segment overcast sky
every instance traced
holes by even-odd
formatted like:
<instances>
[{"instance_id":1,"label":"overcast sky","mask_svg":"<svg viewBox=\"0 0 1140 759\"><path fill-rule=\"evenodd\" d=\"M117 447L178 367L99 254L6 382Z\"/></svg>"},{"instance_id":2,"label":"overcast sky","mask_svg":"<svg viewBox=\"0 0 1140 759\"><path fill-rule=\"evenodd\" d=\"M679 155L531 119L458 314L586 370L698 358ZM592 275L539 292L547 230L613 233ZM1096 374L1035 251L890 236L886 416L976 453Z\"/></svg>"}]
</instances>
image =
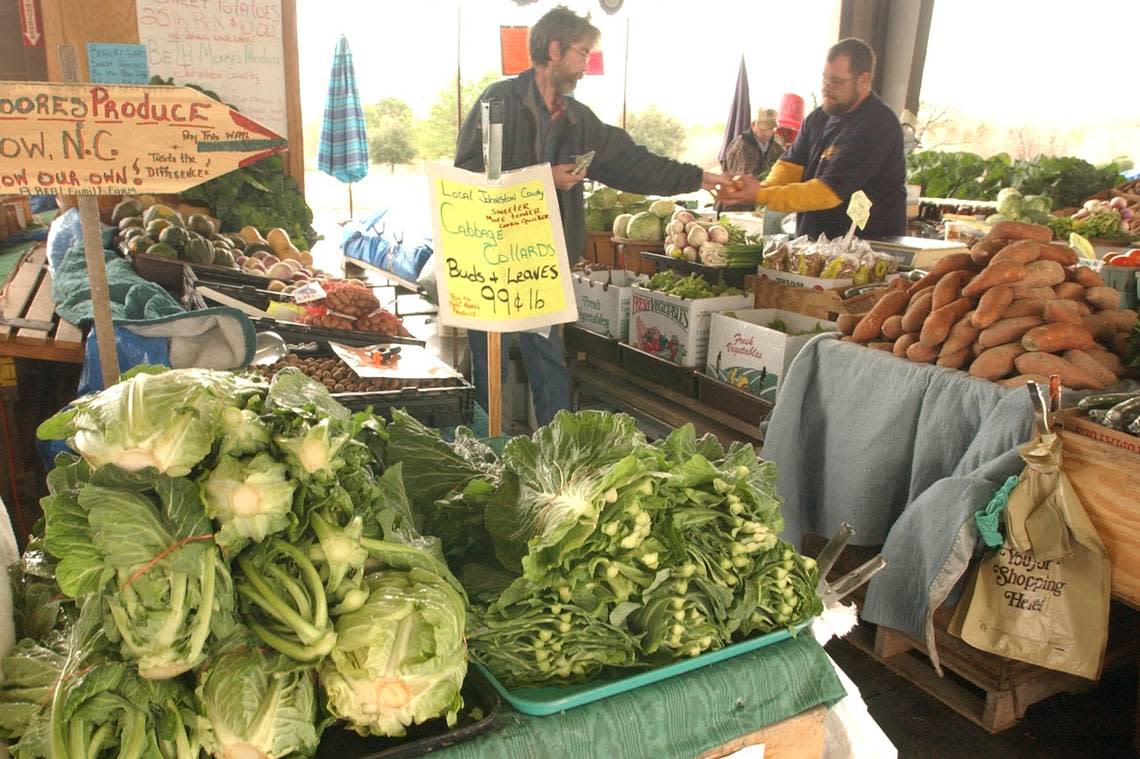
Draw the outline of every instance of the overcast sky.
<instances>
[{"instance_id":1,"label":"overcast sky","mask_svg":"<svg viewBox=\"0 0 1140 759\"><path fill-rule=\"evenodd\" d=\"M1051 123L1067 129L1105 123L1134 123L1138 131L1133 156L1140 164L1140 101L1133 82L1136 65L1128 60L1140 29L1140 2L1133 0L936 0L921 99L949 105L1005 123ZM733 0L627 0L617 16L604 15L595 0L566 0L578 12L589 11L601 30L605 75L585 78L576 95L610 123L620 119L624 75L628 72L628 109L633 112L654 104L691 126L725 122L742 54L747 62L752 106L777 105L780 93L797 92L811 105L828 45L834 41L838 0L807 0L782 4ZM352 49L360 93L366 104L391 95L407 101L418 115L425 115L440 88L455 85L457 15L462 35L459 61L465 81L499 69L499 25L529 25L556 3L542 0L521 7L511 0L379 0L298 0L303 112L305 120L320 118L332 56L339 33L347 34ZM629 68L625 71L627 21L629 30Z\"/></svg>"}]
</instances>

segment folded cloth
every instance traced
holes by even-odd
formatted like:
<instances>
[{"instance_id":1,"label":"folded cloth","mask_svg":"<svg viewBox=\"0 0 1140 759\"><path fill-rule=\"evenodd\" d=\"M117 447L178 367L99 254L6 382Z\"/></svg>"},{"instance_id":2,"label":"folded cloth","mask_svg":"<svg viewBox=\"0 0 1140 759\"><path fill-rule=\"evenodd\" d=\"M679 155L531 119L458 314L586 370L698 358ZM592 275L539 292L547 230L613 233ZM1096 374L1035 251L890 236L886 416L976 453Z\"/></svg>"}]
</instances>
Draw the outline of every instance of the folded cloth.
<instances>
[{"instance_id":1,"label":"folded cloth","mask_svg":"<svg viewBox=\"0 0 1140 759\"><path fill-rule=\"evenodd\" d=\"M853 544L882 547L888 565L870 582L862 617L926 640L936 666L932 619L934 611L949 597L979 544L973 513L984 507L1009 476L1018 474L1024 465L1016 449L1032 432L1033 414L1024 389L1009 390L958 371L901 360L892 355L836 340L834 335L822 335L805 345L785 374L767 430L762 455L776 464L787 540L798 546L805 531L829 536L845 520L857 531Z\"/></svg>"},{"instance_id":2,"label":"folded cloth","mask_svg":"<svg viewBox=\"0 0 1140 759\"><path fill-rule=\"evenodd\" d=\"M158 285L138 276L128 262L110 251L104 252L113 323L146 337L161 337L170 339L170 361L173 368L235 369L247 366L252 359L255 346L255 331L249 317L236 309L221 306L188 313L172 295ZM75 325L84 326L93 320L90 283L82 244L72 246L59 263L53 284L52 294L59 316Z\"/></svg>"}]
</instances>

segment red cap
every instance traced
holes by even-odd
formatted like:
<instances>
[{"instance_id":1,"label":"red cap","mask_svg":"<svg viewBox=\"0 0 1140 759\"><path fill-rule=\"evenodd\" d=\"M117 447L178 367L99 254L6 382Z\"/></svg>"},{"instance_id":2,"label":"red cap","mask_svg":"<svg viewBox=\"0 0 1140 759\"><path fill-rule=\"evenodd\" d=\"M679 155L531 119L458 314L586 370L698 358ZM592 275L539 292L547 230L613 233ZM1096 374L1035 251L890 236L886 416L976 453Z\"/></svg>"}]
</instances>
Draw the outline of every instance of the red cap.
<instances>
[{"instance_id":1,"label":"red cap","mask_svg":"<svg viewBox=\"0 0 1140 759\"><path fill-rule=\"evenodd\" d=\"M782 96L780 103L777 121L778 126L785 128L794 130L798 132L803 118L804 102L802 97L791 93L787 93Z\"/></svg>"}]
</instances>

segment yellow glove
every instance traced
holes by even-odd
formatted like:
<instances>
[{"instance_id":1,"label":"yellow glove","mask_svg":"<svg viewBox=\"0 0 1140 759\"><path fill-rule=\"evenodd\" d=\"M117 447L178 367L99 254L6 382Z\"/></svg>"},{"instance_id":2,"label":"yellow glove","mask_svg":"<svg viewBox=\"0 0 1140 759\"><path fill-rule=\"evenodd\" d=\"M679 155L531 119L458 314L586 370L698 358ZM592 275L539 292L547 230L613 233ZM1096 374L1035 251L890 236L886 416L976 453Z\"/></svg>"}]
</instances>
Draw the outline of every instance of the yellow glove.
<instances>
[{"instance_id":1,"label":"yellow glove","mask_svg":"<svg viewBox=\"0 0 1140 759\"><path fill-rule=\"evenodd\" d=\"M799 182L803 176L804 167L785 160L778 160L773 166L764 182L766 185L773 186L790 184Z\"/></svg>"},{"instance_id":2,"label":"yellow glove","mask_svg":"<svg viewBox=\"0 0 1140 759\"><path fill-rule=\"evenodd\" d=\"M819 179L813 179L806 182L796 182L773 187L761 188L757 193L755 201L757 205L763 205L772 210L783 212L795 212L824 210L836 207L842 203L842 198L835 193L826 183Z\"/></svg>"}]
</instances>

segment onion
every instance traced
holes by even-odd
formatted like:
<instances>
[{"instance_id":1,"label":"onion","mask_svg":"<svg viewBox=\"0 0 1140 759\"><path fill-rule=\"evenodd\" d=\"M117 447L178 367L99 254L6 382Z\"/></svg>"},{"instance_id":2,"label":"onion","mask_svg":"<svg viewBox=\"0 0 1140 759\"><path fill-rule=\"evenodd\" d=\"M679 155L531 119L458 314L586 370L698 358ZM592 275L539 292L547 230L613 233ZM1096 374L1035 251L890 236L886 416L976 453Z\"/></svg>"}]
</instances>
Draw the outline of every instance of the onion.
<instances>
[{"instance_id":1,"label":"onion","mask_svg":"<svg viewBox=\"0 0 1140 759\"><path fill-rule=\"evenodd\" d=\"M1122 197L1118 196L1113 198L1108 202L1108 206L1113 209L1122 210L1127 208L1127 201Z\"/></svg>"},{"instance_id":2,"label":"onion","mask_svg":"<svg viewBox=\"0 0 1140 759\"><path fill-rule=\"evenodd\" d=\"M1123 221L1130 221L1133 217L1133 213L1131 209L1125 207L1119 210L1120 216Z\"/></svg>"},{"instance_id":3,"label":"onion","mask_svg":"<svg viewBox=\"0 0 1140 759\"><path fill-rule=\"evenodd\" d=\"M1090 215L1090 211L1086 208L1082 208L1075 213L1072 217L1074 219L1082 219L1086 218Z\"/></svg>"}]
</instances>

